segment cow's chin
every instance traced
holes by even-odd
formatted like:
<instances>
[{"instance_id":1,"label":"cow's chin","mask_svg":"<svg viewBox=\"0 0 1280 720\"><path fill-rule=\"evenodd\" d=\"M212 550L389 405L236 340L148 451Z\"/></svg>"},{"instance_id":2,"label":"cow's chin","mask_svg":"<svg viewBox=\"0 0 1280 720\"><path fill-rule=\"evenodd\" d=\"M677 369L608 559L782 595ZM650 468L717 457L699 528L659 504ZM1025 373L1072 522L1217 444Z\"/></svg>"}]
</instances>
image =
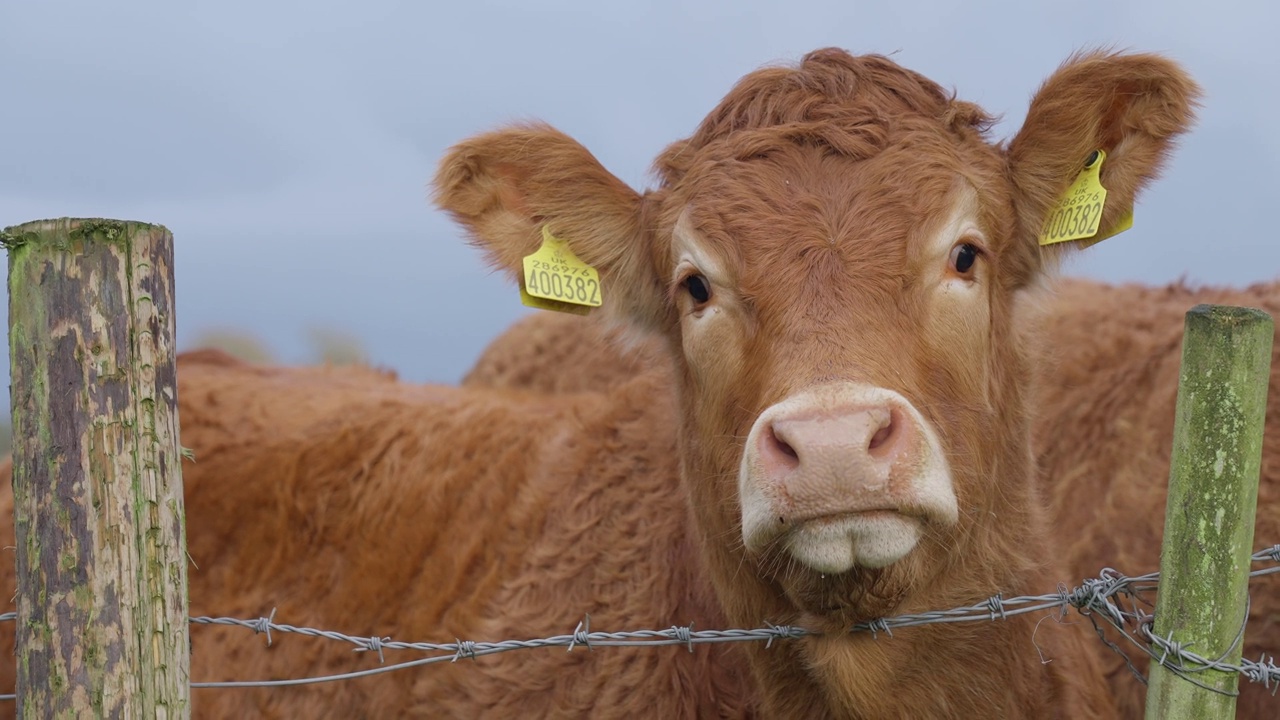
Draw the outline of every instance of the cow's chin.
<instances>
[{"instance_id":1,"label":"cow's chin","mask_svg":"<svg viewBox=\"0 0 1280 720\"><path fill-rule=\"evenodd\" d=\"M772 550L778 555L767 564L780 570L775 578L783 587L788 597L804 617L804 622L827 631L892 615L911 588L911 583L921 577L920 552L915 552L922 536L922 525L918 519L893 512L883 511L809 521L787 534Z\"/></svg>"}]
</instances>

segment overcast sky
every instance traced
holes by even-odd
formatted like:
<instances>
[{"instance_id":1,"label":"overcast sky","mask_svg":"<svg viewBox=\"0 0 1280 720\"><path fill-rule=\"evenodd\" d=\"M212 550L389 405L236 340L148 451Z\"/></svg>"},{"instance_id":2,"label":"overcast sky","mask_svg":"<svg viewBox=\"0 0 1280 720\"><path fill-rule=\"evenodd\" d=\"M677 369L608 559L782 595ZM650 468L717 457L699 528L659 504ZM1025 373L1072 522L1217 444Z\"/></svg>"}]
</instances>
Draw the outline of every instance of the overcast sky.
<instances>
[{"instance_id":1,"label":"overcast sky","mask_svg":"<svg viewBox=\"0 0 1280 720\"><path fill-rule=\"evenodd\" d=\"M512 119L543 118L582 141L612 172L639 189L649 183L649 163L665 144L686 135L744 73L826 46L888 54L1005 118L997 131L1008 136L1020 125L1032 90L1074 50L1100 45L1165 52L1185 64L1208 90L1200 124L1138 207L1135 228L1090 250L1071 271L1112 281L1238 283L1273 279L1279 274L1280 114L1279 5L1263 2L963 2L748 0L718 3L569 0L416 2L356 1L78 2L6 0L0 8L0 226L56 216L100 216L163 223L175 233L179 346L185 348L206 329L235 328L257 333L286 361L306 357L308 327L348 331L362 340L375 361L413 380L457 381L487 342L525 312L513 287L484 267L453 224L426 201L426 183L448 145Z\"/></svg>"}]
</instances>

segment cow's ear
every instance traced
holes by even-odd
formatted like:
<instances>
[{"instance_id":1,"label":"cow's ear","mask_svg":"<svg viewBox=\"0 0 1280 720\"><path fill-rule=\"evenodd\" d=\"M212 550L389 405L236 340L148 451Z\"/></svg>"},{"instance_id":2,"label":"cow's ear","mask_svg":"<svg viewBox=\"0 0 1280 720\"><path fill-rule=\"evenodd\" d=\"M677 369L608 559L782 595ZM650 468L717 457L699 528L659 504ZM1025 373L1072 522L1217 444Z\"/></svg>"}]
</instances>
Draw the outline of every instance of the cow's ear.
<instances>
[{"instance_id":1,"label":"cow's ear","mask_svg":"<svg viewBox=\"0 0 1280 720\"><path fill-rule=\"evenodd\" d=\"M482 249L491 264L519 279L525 257L537 251L544 240L544 228L568 245L575 256L600 272L603 307L613 318L649 329L657 328L663 315L663 294L654 272L651 234L642 225L645 198L606 170L588 150L568 136L544 124L522 124L475 136L452 147L443 158L433 182L434 201L466 229L473 244Z\"/></svg>"},{"instance_id":2,"label":"cow's ear","mask_svg":"<svg viewBox=\"0 0 1280 720\"><path fill-rule=\"evenodd\" d=\"M1007 148L1007 164L1015 189L1020 239L1038 243L1051 213L1097 151L1103 152L1098 178L1107 192L1096 237L1104 237L1124 227L1140 191L1158 176L1178 138L1192 126L1201 91L1197 84L1175 63L1158 55L1113 53L1097 51L1072 56L1036 92L1023 125ZM1037 256L1048 257L1081 245L1074 241L1047 245ZM1087 210L1073 221L1089 218Z\"/></svg>"}]
</instances>

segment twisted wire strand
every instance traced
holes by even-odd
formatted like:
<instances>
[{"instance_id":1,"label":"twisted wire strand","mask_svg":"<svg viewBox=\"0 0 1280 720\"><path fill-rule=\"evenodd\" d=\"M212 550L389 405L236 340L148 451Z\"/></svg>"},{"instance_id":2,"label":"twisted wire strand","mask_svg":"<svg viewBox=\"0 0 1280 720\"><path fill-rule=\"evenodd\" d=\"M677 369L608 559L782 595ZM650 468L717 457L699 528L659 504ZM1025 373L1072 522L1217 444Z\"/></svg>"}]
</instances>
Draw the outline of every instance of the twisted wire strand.
<instances>
[{"instance_id":1,"label":"twisted wire strand","mask_svg":"<svg viewBox=\"0 0 1280 720\"><path fill-rule=\"evenodd\" d=\"M1219 693L1195 679L1194 674L1209 671L1233 673L1271 690L1273 695L1280 689L1280 669L1273 656L1265 653L1256 660L1242 658L1237 664L1223 661L1243 642L1243 624L1229 650L1216 658L1207 658L1170 636L1164 637L1154 634L1154 617L1138 606L1142 594L1158 587L1159 572L1130 577L1106 567L1097 575L1070 589L1061 584L1055 593L1004 598L1000 592L976 604L951 609L886 617L854 625L848 631L892 635L894 629L944 623L1002 622L1019 615L1056 611L1061 615L1072 609L1089 618L1101 640L1122 657L1140 681L1146 682L1120 646L1106 638L1100 621L1113 628L1150 659L1181 677ZM274 608L268 616L248 619L200 616L189 618L192 625L241 627L266 636L268 646L274 641L271 632L309 636L353 645L354 652L376 652L382 665L375 668L333 675L264 681L192 682L191 688L253 688L293 686L354 679L443 662L451 663L519 649L565 647L568 652L581 645L591 650L604 647L686 646L691 653L695 644L763 641L770 648L774 641L793 640L819 634L798 626L769 624L756 629L696 630L691 625L657 629L615 632L591 631L589 615L571 633L543 638L489 642L456 640L450 643L396 641L384 636L362 636L276 622ZM1249 572L1251 578L1280 572L1280 544L1253 553L1252 563L1274 563ZM385 651L404 650L439 654L386 665ZM16 620L16 612L0 614L0 622ZM0 695L0 700L15 700L14 694Z\"/></svg>"}]
</instances>

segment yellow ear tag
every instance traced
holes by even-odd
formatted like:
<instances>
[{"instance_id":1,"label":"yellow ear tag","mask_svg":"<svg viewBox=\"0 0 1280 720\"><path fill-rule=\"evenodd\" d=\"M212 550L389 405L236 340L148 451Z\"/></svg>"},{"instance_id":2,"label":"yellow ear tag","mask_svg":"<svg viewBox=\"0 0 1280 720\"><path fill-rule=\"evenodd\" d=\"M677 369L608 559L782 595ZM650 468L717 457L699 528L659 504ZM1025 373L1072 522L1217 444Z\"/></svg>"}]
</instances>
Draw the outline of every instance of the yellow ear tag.
<instances>
[{"instance_id":1,"label":"yellow ear tag","mask_svg":"<svg viewBox=\"0 0 1280 720\"><path fill-rule=\"evenodd\" d=\"M520 285L522 303L529 307L585 315L593 308L602 305L602 299L599 274L597 270L576 257L566 242L553 235L545 224L542 228L543 242L537 251L523 258L523 272Z\"/></svg>"},{"instance_id":2,"label":"yellow ear tag","mask_svg":"<svg viewBox=\"0 0 1280 720\"><path fill-rule=\"evenodd\" d=\"M1107 154L1101 148L1090 155L1083 170L1049 213L1039 239L1041 246L1076 240L1090 240L1080 246L1087 247L1129 229L1133 223L1132 211L1126 214L1110 231L1099 236L1098 232L1107 194L1099 179L1100 170Z\"/></svg>"}]
</instances>

